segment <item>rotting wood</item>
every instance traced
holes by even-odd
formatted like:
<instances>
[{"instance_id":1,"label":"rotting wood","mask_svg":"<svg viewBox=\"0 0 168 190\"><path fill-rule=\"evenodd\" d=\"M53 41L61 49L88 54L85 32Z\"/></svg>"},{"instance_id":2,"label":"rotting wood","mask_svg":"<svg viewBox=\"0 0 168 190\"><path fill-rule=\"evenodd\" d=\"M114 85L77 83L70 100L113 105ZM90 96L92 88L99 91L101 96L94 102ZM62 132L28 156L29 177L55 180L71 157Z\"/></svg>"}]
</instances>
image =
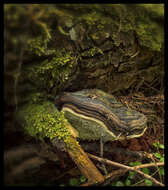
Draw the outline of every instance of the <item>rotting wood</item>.
<instances>
[{"instance_id":1,"label":"rotting wood","mask_svg":"<svg viewBox=\"0 0 168 190\"><path fill-rule=\"evenodd\" d=\"M84 176L88 179L88 182L95 183L100 183L104 181L104 177L103 176L96 167L93 163L88 157L87 155L81 147L77 141L77 139L75 137L71 136L69 140L70 140L71 144L71 146L69 145L70 144L65 142L64 141L66 150L79 169ZM71 127L67 126L68 129ZM70 125L68 122L67 125Z\"/></svg>"}]
</instances>

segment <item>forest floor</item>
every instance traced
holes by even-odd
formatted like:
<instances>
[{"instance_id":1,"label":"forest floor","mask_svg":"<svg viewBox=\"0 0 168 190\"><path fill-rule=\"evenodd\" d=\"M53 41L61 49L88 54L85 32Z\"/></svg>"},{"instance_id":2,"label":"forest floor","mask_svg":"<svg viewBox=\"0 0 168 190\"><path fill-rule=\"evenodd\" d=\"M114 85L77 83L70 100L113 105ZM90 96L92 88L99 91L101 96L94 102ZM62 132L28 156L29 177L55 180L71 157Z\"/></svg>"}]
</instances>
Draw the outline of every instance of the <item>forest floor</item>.
<instances>
[{"instance_id":1,"label":"forest floor","mask_svg":"<svg viewBox=\"0 0 168 190\"><path fill-rule=\"evenodd\" d=\"M4 140L4 148L5 146L4 154L5 158L4 163L4 181L5 185L18 186L18 185L31 186L36 186L40 185L45 186L51 186L60 185L64 186L71 185L80 185L85 179L80 177L82 176L78 169L68 156L67 153L61 153L60 157L62 161L60 163L57 153L49 148L45 149L43 145L41 146L38 141L28 137L25 137L25 135L17 131L14 135L6 134ZM164 94L159 92L154 95L147 95L141 92L133 93L127 95L117 96L118 100L120 100L124 105L128 107L136 110L142 113L147 117L148 121L147 123L148 127L143 136L136 138L128 140L108 142L104 145L104 158L121 163L128 165L131 162L135 162L139 161L140 163L157 162L157 159L153 160L148 157L148 158L133 156L132 152L145 152L149 154L155 153L158 149L152 144L155 143L164 144ZM99 156L99 142L81 142L82 147L87 151L92 154ZM24 145L28 146L31 154L31 156L24 156L25 152ZM119 176L116 181L128 179L128 174L123 176ZM108 173L117 168L108 166ZM141 180L139 176L132 180L134 181ZM93 161L96 165L96 166L100 165L94 159ZM159 150L159 153L163 155L164 154L163 150ZM21 157L20 162L22 162L19 167L19 156ZM37 155L42 158L37 161ZM143 182L136 186L145 185ZM31 159L30 163L25 160ZM18 149L23 153L18 153ZM13 149L15 153L11 153ZM15 162L17 166L13 166ZM33 161L35 166L32 166ZM29 147L34 146L33 149ZM16 161L9 161L13 159ZM156 178L159 178L157 174ZM39 151L41 153L36 153ZM128 154L125 153L128 151Z\"/></svg>"}]
</instances>

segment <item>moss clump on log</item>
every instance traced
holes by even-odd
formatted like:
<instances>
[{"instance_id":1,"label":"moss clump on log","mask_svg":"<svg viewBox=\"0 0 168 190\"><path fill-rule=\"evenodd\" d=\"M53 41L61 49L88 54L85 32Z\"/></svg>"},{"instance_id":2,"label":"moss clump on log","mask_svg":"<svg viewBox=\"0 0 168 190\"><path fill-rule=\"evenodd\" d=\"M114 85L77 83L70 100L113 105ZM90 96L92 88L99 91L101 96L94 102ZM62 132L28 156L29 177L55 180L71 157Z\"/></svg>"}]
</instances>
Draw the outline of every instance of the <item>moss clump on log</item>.
<instances>
[{"instance_id":1,"label":"moss clump on log","mask_svg":"<svg viewBox=\"0 0 168 190\"><path fill-rule=\"evenodd\" d=\"M76 136L76 132L68 123L63 113L58 111L56 107L50 102L45 101L41 104L31 104L25 105L21 108L20 108L18 113L17 114L18 121L20 121L24 126L25 132L27 132L30 136L41 139L41 140L46 137L50 139L51 140L55 138L62 141L70 146L72 145L70 138L72 136Z\"/></svg>"},{"instance_id":2,"label":"moss clump on log","mask_svg":"<svg viewBox=\"0 0 168 190\"><path fill-rule=\"evenodd\" d=\"M29 67L28 71L30 72L29 78L32 83L34 83L34 85L41 89L45 89L47 93L48 92L53 93L53 95L56 95L56 89L53 89L53 87L62 88L62 86L64 86L69 79L70 75L72 74L73 68L76 65L77 61L77 57L70 52L65 51L65 49L61 49L53 52L51 57L49 58L44 59L43 61L38 64L36 64L33 66Z\"/></svg>"}]
</instances>

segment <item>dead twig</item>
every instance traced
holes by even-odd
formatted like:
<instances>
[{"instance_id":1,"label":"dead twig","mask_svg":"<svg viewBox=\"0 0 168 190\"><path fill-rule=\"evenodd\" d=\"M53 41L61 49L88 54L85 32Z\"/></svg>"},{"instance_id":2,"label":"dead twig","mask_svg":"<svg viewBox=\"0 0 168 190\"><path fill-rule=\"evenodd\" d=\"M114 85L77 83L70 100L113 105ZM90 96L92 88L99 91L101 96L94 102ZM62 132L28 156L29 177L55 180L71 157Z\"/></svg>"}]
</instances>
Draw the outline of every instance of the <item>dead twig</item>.
<instances>
[{"instance_id":1,"label":"dead twig","mask_svg":"<svg viewBox=\"0 0 168 190\"><path fill-rule=\"evenodd\" d=\"M163 186L165 185L161 183L152 177L146 174L145 174L138 169L146 167L158 166L162 166L165 164L161 162L157 163L143 164L138 166L132 167L128 166L112 161L111 161L107 159L101 158L93 155L89 153L87 153L89 157L98 161L101 162L112 165L117 167L124 168L126 171L125 172L129 170L133 171L138 173L144 177L151 180L153 182L161 186ZM105 180L107 177L106 175Z\"/></svg>"},{"instance_id":2,"label":"dead twig","mask_svg":"<svg viewBox=\"0 0 168 190\"><path fill-rule=\"evenodd\" d=\"M145 85L155 91L159 93L160 93L160 91L150 85L146 82L144 82Z\"/></svg>"}]
</instances>

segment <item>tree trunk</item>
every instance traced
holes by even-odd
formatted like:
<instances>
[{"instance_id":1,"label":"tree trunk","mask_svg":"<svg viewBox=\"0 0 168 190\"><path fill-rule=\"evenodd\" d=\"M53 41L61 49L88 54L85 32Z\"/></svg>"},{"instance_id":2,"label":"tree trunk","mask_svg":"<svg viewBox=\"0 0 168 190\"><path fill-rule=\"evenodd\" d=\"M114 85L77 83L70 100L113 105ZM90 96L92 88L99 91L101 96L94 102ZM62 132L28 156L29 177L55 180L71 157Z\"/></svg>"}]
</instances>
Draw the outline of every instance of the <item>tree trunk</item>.
<instances>
[{"instance_id":1,"label":"tree trunk","mask_svg":"<svg viewBox=\"0 0 168 190\"><path fill-rule=\"evenodd\" d=\"M153 86L162 82L163 76L163 54L164 8L162 4L156 5L131 4L127 5L124 4L110 5L87 4L83 5L68 4L64 5L48 5L30 4L28 5L5 5L5 69L5 99L6 105L11 105L18 108L18 105L33 100L31 95L35 96L34 100L40 97L45 98L52 95L55 96L60 92L65 91L74 91L86 88L98 88L110 93L112 93L134 87L140 88L145 82Z\"/></svg>"}]
</instances>

